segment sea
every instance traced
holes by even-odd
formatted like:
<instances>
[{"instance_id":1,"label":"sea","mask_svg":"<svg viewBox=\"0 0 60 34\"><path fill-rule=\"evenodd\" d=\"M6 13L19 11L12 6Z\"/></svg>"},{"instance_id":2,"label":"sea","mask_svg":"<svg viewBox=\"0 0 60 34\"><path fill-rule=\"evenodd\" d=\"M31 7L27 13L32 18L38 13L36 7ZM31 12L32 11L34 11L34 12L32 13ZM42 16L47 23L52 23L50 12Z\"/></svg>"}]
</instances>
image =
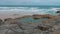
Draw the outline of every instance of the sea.
<instances>
[{"instance_id":1,"label":"sea","mask_svg":"<svg viewBox=\"0 0 60 34\"><path fill-rule=\"evenodd\" d=\"M0 17L1 19L10 18L20 17L25 15L29 15L38 14L46 14L55 15L59 15L56 13L58 9L59 10L60 10L60 6L50 6L40 5L38 6L34 5L36 6L26 5L0 5Z\"/></svg>"}]
</instances>

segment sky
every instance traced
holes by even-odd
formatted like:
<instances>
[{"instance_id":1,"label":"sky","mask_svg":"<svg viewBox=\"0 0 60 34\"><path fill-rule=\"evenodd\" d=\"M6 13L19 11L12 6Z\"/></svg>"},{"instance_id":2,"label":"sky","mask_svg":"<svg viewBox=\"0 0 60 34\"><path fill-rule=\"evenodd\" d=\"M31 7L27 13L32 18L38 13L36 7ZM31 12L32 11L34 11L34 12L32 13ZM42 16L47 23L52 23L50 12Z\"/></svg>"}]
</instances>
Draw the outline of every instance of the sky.
<instances>
[{"instance_id":1,"label":"sky","mask_svg":"<svg viewBox=\"0 0 60 34\"><path fill-rule=\"evenodd\" d=\"M60 5L60 0L0 0L0 5Z\"/></svg>"}]
</instances>

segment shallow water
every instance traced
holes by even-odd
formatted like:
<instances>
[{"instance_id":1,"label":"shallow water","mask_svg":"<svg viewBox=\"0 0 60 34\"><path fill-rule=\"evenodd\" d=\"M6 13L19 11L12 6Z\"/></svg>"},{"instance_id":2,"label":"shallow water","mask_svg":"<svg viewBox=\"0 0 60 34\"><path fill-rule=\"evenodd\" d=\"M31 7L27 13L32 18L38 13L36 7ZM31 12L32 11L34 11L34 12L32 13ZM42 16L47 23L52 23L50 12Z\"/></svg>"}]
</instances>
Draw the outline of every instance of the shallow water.
<instances>
[{"instance_id":1,"label":"shallow water","mask_svg":"<svg viewBox=\"0 0 60 34\"><path fill-rule=\"evenodd\" d=\"M47 18L43 18L35 19L32 17L27 17L29 18L24 18L20 19L20 22L23 23L34 23L38 24L42 22L43 21L47 20Z\"/></svg>"}]
</instances>

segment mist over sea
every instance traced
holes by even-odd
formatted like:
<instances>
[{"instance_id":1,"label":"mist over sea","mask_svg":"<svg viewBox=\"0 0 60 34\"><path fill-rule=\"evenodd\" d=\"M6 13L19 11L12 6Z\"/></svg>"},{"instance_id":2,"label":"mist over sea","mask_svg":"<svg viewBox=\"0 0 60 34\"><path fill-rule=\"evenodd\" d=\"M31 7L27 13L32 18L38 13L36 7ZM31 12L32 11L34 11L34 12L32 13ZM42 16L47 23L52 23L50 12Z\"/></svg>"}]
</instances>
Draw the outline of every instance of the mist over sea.
<instances>
[{"instance_id":1,"label":"mist over sea","mask_svg":"<svg viewBox=\"0 0 60 34\"><path fill-rule=\"evenodd\" d=\"M3 18L1 19L12 17L12 18L16 17L20 17L25 15L29 15L38 14L47 14L56 15L56 9L60 9L60 6L25 6L15 5L17 6L11 5L0 5L0 18Z\"/></svg>"}]
</instances>

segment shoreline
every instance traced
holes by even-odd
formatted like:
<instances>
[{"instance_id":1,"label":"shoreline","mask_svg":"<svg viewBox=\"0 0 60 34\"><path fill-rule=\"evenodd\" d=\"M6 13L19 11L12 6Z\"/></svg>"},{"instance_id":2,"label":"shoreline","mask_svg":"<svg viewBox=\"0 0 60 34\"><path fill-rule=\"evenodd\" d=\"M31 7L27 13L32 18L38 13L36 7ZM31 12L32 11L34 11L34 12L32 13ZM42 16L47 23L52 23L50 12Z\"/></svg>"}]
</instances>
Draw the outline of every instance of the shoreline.
<instances>
[{"instance_id":1,"label":"shoreline","mask_svg":"<svg viewBox=\"0 0 60 34\"><path fill-rule=\"evenodd\" d=\"M12 18L12 19L20 17L27 16L29 14L24 14L26 15L0 15L0 19Z\"/></svg>"},{"instance_id":2,"label":"shoreline","mask_svg":"<svg viewBox=\"0 0 60 34\"><path fill-rule=\"evenodd\" d=\"M42 16L42 15L48 15L48 14L10 14L8 15L6 14L6 15L0 15L0 19L6 19L6 18L11 18L14 19L19 17L23 17L23 16L41 15ZM52 16L58 16L58 15L52 15ZM50 15L50 14L49 15Z\"/></svg>"}]
</instances>

